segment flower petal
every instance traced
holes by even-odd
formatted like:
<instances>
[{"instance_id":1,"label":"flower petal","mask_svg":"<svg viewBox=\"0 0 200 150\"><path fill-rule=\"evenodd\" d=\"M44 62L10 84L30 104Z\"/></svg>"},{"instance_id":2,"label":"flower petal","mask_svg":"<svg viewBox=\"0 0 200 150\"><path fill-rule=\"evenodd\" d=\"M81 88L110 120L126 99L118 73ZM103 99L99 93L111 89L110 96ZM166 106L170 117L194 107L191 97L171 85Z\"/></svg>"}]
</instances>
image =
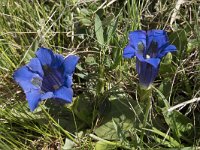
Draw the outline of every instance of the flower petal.
<instances>
[{"instance_id":1,"label":"flower petal","mask_svg":"<svg viewBox=\"0 0 200 150\"><path fill-rule=\"evenodd\" d=\"M49 99L54 97L54 96L53 92L47 92L41 95L41 100Z\"/></svg>"},{"instance_id":2,"label":"flower petal","mask_svg":"<svg viewBox=\"0 0 200 150\"><path fill-rule=\"evenodd\" d=\"M136 52L136 56L137 60L143 63L145 62L153 66L155 69L158 68L160 63L160 59L158 58L154 58L144 59L144 58L141 54L137 54ZM138 66L137 68L137 62L136 64L136 69L140 67ZM136 72L141 72L139 70Z\"/></svg>"},{"instance_id":3,"label":"flower petal","mask_svg":"<svg viewBox=\"0 0 200 150\"><path fill-rule=\"evenodd\" d=\"M163 51L161 50L168 45L169 45L169 42L166 31L162 30L149 30L147 33L147 48L144 54L146 57L146 54L150 55L152 57L157 57L157 55L161 52L159 51Z\"/></svg>"},{"instance_id":4,"label":"flower petal","mask_svg":"<svg viewBox=\"0 0 200 150\"><path fill-rule=\"evenodd\" d=\"M152 58L148 59L145 59L145 63L146 62L151 65L156 69L158 68L160 63L160 59L158 58Z\"/></svg>"},{"instance_id":5,"label":"flower petal","mask_svg":"<svg viewBox=\"0 0 200 150\"><path fill-rule=\"evenodd\" d=\"M51 64L51 67L56 68L60 67L64 61L64 57L62 55L58 54L54 54L54 57Z\"/></svg>"},{"instance_id":6,"label":"flower petal","mask_svg":"<svg viewBox=\"0 0 200 150\"><path fill-rule=\"evenodd\" d=\"M35 58L31 59L29 63L28 62L27 66L32 72L37 73L42 76L40 77L43 77L44 73L40 62L38 58Z\"/></svg>"},{"instance_id":7,"label":"flower petal","mask_svg":"<svg viewBox=\"0 0 200 150\"><path fill-rule=\"evenodd\" d=\"M131 45L127 45L124 49L123 53L123 57L126 58L131 58L135 56L135 50Z\"/></svg>"},{"instance_id":8,"label":"flower petal","mask_svg":"<svg viewBox=\"0 0 200 150\"><path fill-rule=\"evenodd\" d=\"M64 86L60 88L54 92L54 98L56 98L64 100L69 103L70 102L72 101L73 93L73 92L72 88L68 88Z\"/></svg>"},{"instance_id":9,"label":"flower petal","mask_svg":"<svg viewBox=\"0 0 200 150\"><path fill-rule=\"evenodd\" d=\"M142 54L138 53L140 54L136 53L136 57L139 61L144 62L151 64L154 68L157 68L160 63L160 59L158 58L149 58L145 59Z\"/></svg>"},{"instance_id":10,"label":"flower petal","mask_svg":"<svg viewBox=\"0 0 200 150\"><path fill-rule=\"evenodd\" d=\"M39 75L30 71L29 71L28 67L24 66L20 68L14 72L13 77L16 82L22 87L25 93L28 92L33 89L40 89L40 86L42 79ZM38 82L34 84L33 81L37 81Z\"/></svg>"},{"instance_id":11,"label":"flower petal","mask_svg":"<svg viewBox=\"0 0 200 150\"><path fill-rule=\"evenodd\" d=\"M166 31L162 30L149 30L147 33L147 49L149 49L150 44L151 46L152 41L153 41L157 42L158 46L158 49L164 45L169 42Z\"/></svg>"},{"instance_id":12,"label":"flower petal","mask_svg":"<svg viewBox=\"0 0 200 150\"><path fill-rule=\"evenodd\" d=\"M135 53L137 59L139 59L141 61L145 61L145 57L144 59L143 54L139 53Z\"/></svg>"},{"instance_id":13,"label":"flower petal","mask_svg":"<svg viewBox=\"0 0 200 150\"><path fill-rule=\"evenodd\" d=\"M140 85L144 88L147 88L152 84L156 77L158 73L159 69L160 59L158 58L154 58L144 59L142 55L140 54L136 54L136 70L139 76L139 81Z\"/></svg>"},{"instance_id":14,"label":"flower petal","mask_svg":"<svg viewBox=\"0 0 200 150\"><path fill-rule=\"evenodd\" d=\"M74 55L70 55L66 58L65 59L63 64L64 70L64 75L68 74L72 74L74 71L79 59L79 57Z\"/></svg>"},{"instance_id":15,"label":"flower petal","mask_svg":"<svg viewBox=\"0 0 200 150\"><path fill-rule=\"evenodd\" d=\"M64 84L66 87L71 88L71 87L73 83L72 79L72 75L66 75L65 79Z\"/></svg>"},{"instance_id":16,"label":"flower petal","mask_svg":"<svg viewBox=\"0 0 200 150\"><path fill-rule=\"evenodd\" d=\"M35 90L34 89L30 90L30 91L25 93L26 95L26 97L28 101L29 107L31 111L34 111L35 109L38 105L41 99L40 100L41 94L39 90Z\"/></svg>"},{"instance_id":17,"label":"flower petal","mask_svg":"<svg viewBox=\"0 0 200 150\"><path fill-rule=\"evenodd\" d=\"M138 44L141 43L142 43L142 44L145 50L146 48L146 32L143 30L135 30L137 31L130 32L129 37L129 44L135 48L135 50L138 50Z\"/></svg>"},{"instance_id":18,"label":"flower petal","mask_svg":"<svg viewBox=\"0 0 200 150\"><path fill-rule=\"evenodd\" d=\"M54 55L52 51L52 50L45 48L39 48L37 52L36 51L36 55L40 61L43 66L47 65L50 66L52 62L53 58L54 60Z\"/></svg>"},{"instance_id":19,"label":"flower petal","mask_svg":"<svg viewBox=\"0 0 200 150\"><path fill-rule=\"evenodd\" d=\"M168 46L161 50L157 57L160 58L164 57L168 52L176 52L177 50L177 48L173 45L168 45Z\"/></svg>"},{"instance_id":20,"label":"flower petal","mask_svg":"<svg viewBox=\"0 0 200 150\"><path fill-rule=\"evenodd\" d=\"M158 73L159 68L159 64L156 69L152 64L145 61L141 61L138 59L136 59L136 70L139 76L139 82L142 87L147 89L153 82L155 79Z\"/></svg>"}]
</instances>

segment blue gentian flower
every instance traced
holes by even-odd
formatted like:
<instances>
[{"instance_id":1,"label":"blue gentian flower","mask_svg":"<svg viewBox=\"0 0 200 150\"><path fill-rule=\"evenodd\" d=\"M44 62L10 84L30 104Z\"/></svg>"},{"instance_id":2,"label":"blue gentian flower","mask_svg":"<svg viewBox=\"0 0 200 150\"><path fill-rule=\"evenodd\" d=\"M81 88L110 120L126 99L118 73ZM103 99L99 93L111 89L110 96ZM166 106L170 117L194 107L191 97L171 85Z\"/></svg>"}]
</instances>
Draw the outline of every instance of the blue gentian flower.
<instances>
[{"instance_id":1,"label":"blue gentian flower","mask_svg":"<svg viewBox=\"0 0 200 150\"><path fill-rule=\"evenodd\" d=\"M28 64L20 68L15 71L13 76L15 81L21 86L25 93L31 111L35 111L34 110L38 105L38 103L42 100L51 98L56 99L60 99L65 101L69 104L72 100L73 95L73 91L71 87L72 83L72 77L77 63L79 59L79 57L74 55L69 55L69 56L65 58L61 55L57 54L55 54L49 49L43 48L39 48L37 52L36 53L36 58L32 58Z\"/></svg>"},{"instance_id":2,"label":"blue gentian flower","mask_svg":"<svg viewBox=\"0 0 200 150\"><path fill-rule=\"evenodd\" d=\"M129 44L124 48L123 55L124 58L131 58L135 56L136 56L136 70L139 76L139 82L142 87L147 88L152 84L158 74L161 59L164 56L169 52L174 52L177 50L175 46L170 44L168 39L167 34L164 30L150 30L146 32L146 31L141 30L137 30L129 33Z\"/></svg>"}]
</instances>

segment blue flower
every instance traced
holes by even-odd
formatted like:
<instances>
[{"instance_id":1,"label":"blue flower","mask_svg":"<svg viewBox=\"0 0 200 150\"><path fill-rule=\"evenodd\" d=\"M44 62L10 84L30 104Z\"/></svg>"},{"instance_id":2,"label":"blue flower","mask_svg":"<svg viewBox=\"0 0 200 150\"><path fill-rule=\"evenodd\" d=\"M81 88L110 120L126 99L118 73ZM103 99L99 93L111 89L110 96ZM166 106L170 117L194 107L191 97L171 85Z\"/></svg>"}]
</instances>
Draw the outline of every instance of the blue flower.
<instances>
[{"instance_id":1,"label":"blue flower","mask_svg":"<svg viewBox=\"0 0 200 150\"><path fill-rule=\"evenodd\" d=\"M167 34L164 30L150 30L146 32L146 31L141 30L137 30L129 33L129 44L124 48L123 55L124 58L131 58L135 56L136 56L136 70L139 76L139 82L142 87L147 88L152 84L158 74L161 59L164 56L169 52L174 52L177 50L175 46L170 44L168 39Z\"/></svg>"},{"instance_id":2,"label":"blue flower","mask_svg":"<svg viewBox=\"0 0 200 150\"><path fill-rule=\"evenodd\" d=\"M60 99L65 101L68 103L72 101L73 93L73 91L71 87L72 83L72 78L77 62L78 64L79 57L78 57L74 55L69 55L69 56L65 58L61 55L57 54L55 54L49 49L43 48L39 48L37 52L36 53L37 58L32 58L28 64L24 66L23 66L15 71L13 77L16 82L21 86L24 91L25 94L31 111L35 111L34 110L38 105L38 103L42 100L51 98L56 99Z\"/></svg>"}]
</instances>

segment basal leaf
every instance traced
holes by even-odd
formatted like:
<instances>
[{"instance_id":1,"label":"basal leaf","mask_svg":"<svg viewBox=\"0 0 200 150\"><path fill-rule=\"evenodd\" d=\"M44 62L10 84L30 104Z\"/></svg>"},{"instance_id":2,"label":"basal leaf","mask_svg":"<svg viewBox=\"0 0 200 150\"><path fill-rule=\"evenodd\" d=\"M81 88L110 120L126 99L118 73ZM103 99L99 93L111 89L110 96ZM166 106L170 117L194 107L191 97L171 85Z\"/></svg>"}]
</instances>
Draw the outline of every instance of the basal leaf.
<instances>
[{"instance_id":1,"label":"basal leaf","mask_svg":"<svg viewBox=\"0 0 200 150\"><path fill-rule=\"evenodd\" d=\"M163 114L166 122L172 130L175 135L180 138L184 138L185 135L187 135L187 137L193 137L193 125L190 119L184 115L180 113L181 112L175 110L171 112L169 112L165 109L163 109ZM187 140L186 138L185 140Z\"/></svg>"},{"instance_id":2,"label":"basal leaf","mask_svg":"<svg viewBox=\"0 0 200 150\"><path fill-rule=\"evenodd\" d=\"M124 137L122 136L127 136L129 130L134 130L139 126L140 120L142 120L141 110L136 102L129 102L125 99L118 97L114 97L114 99L110 100L111 104L111 111L109 112L105 115L101 124L101 126L97 127L94 131L97 135L99 137L110 140L121 140L119 139ZM134 110L131 109L133 108ZM117 129L116 127L117 124Z\"/></svg>"},{"instance_id":3,"label":"basal leaf","mask_svg":"<svg viewBox=\"0 0 200 150\"><path fill-rule=\"evenodd\" d=\"M94 111L93 113L94 109L94 104L91 100L90 102L90 99L84 95L81 95L77 97L77 100L76 98L72 106L72 109L74 113L79 119L85 123L88 123L86 124L91 125L94 118Z\"/></svg>"}]
</instances>

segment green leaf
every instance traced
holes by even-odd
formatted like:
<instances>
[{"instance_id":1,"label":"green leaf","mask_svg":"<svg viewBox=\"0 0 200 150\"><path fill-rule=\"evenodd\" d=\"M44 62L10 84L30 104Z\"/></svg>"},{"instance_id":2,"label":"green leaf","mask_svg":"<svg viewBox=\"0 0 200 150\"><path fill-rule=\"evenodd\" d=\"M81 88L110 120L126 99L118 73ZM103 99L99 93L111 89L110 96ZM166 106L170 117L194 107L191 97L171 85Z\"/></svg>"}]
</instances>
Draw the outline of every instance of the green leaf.
<instances>
[{"instance_id":1,"label":"green leaf","mask_svg":"<svg viewBox=\"0 0 200 150\"><path fill-rule=\"evenodd\" d=\"M99 63L97 63L95 58L92 56L87 56L85 60L85 62L89 65L97 65Z\"/></svg>"},{"instance_id":2,"label":"green leaf","mask_svg":"<svg viewBox=\"0 0 200 150\"><path fill-rule=\"evenodd\" d=\"M110 26L110 25L112 21L115 17L114 14L110 14L106 16L107 17L103 19L102 24L105 26Z\"/></svg>"},{"instance_id":3,"label":"green leaf","mask_svg":"<svg viewBox=\"0 0 200 150\"><path fill-rule=\"evenodd\" d=\"M102 22L97 14L95 16L95 31L96 37L98 42L102 45L104 44L104 38L103 31Z\"/></svg>"},{"instance_id":4,"label":"green leaf","mask_svg":"<svg viewBox=\"0 0 200 150\"><path fill-rule=\"evenodd\" d=\"M187 135L187 138L191 137L191 139L194 135L193 134L193 125L190 119L179 112L175 110L176 111L169 112L165 109L163 109L163 114L166 122L172 130L175 135L176 136L180 138L184 138L182 139L189 141L187 142L191 141L188 139L186 139L183 137Z\"/></svg>"},{"instance_id":5,"label":"green leaf","mask_svg":"<svg viewBox=\"0 0 200 150\"><path fill-rule=\"evenodd\" d=\"M172 60L172 54L170 52L163 58L162 62L165 64L171 64Z\"/></svg>"},{"instance_id":6,"label":"green leaf","mask_svg":"<svg viewBox=\"0 0 200 150\"><path fill-rule=\"evenodd\" d=\"M116 97L112 97L112 100L110 97L111 107L111 111L106 114L103 119L102 124L101 126L97 127L94 131L98 137L109 140L121 140L126 136L128 135L128 131L131 130L135 130L135 128L138 128L140 121L143 116L142 115L141 110L136 102L128 102L127 97L126 98L121 95L117 95Z\"/></svg>"},{"instance_id":7,"label":"green leaf","mask_svg":"<svg viewBox=\"0 0 200 150\"><path fill-rule=\"evenodd\" d=\"M84 16L85 17L91 15L91 13L88 9L84 8L83 8L81 9L80 10L80 15Z\"/></svg>"},{"instance_id":8,"label":"green leaf","mask_svg":"<svg viewBox=\"0 0 200 150\"><path fill-rule=\"evenodd\" d=\"M175 74L176 68L172 63L172 54L170 53L168 53L163 59L160 66L160 70L159 71L162 76L166 75L164 74L168 75L168 76L170 79L170 81L173 75L174 72ZM169 76L170 75L172 76Z\"/></svg>"},{"instance_id":9,"label":"green leaf","mask_svg":"<svg viewBox=\"0 0 200 150\"><path fill-rule=\"evenodd\" d=\"M64 101L60 100L55 100L57 101L53 100L50 99L45 102L45 107L49 109L48 110L49 113L56 122L58 122L61 127L66 130L70 132L72 132L76 131L76 127L79 127L81 124L81 122L77 119L75 123L74 117L71 111L68 107L68 103L67 105Z\"/></svg>"},{"instance_id":10,"label":"green leaf","mask_svg":"<svg viewBox=\"0 0 200 150\"><path fill-rule=\"evenodd\" d=\"M74 113L80 120L89 125L91 125L93 120L95 116L94 107L95 107L93 101L92 101L85 95L81 95L77 97L74 102L72 106L72 109Z\"/></svg>"},{"instance_id":11,"label":"green leaf","mask_svg":"<svg viewBox=\"0 0 200 150\"><path fill-rule=\"evenodd\" d=\"M177 142L174 138L170 136L165 133L162 132L156 128L153 127L152 129L146 129L146 130L154 133L158 135L160 136L158 136L152 136L153 139L159 143L168 147L178 147L182 146L181 144ZM160 138L158 137L161 136L163 138Z\"/></svg>"},{"instance_id":12,"label":"green leaf","mask_svg":"<svg viewBox=\"0 0 200 150\"><path fill-rule=\"evenodd\" d=\"M116 147L112 145L106 143L102 141L98 141L95 145L95 150L112 150L116 149Z\"/></svg>"},{"instance_id":13,"label":"green leaf","mask_svg":"<svg viewBox=\"0 0 200 150\"><path fill-rule=\"evenodd\" d=\"M181 57L184 56L185 53L186 55L185 50L187 49L188 39L187 41L187 36L188 36L186 31L185 30L184 28L183 30L179 30L175 32L172 33L174 34L170 34L169 37L173 43L172 44L176 45L178 51L177 52Z\"/></svg>"},{"instance_id":14,"label":"green leaf","mask_svg":"<svg viewBox=\"0 0 200 150\"><path fill-rule=\"evenodd\" d=\"M111 20L107 30L107 43L109 44L112 36L114 33L117 27L118 19L114 19L112 20Z\"/></svg>"},{"instance_id":15,"label":"green leaf","mask_svg":"<svg viewBox=\"0 0 200 150\"><path fill-rule=\"evenodd\" d=\"M170 106L170 105L166 98L165 97L158 89L154 88L159 95L162 100L163 100L165 106L166 107L162 108L162 113L166 122L168 125L172 130L174 135L177 139L176 139L177 141L180 137L190 143L190 139L195 136L193 134L194 129L193 125L190 119L182 114L178 111L174 110L176 111L169 112L168 110ZM186 139L185 136L189 137L191 138L189 139Z\"/></svg>"},{"instance_id":16,"label":"green leaf","mask_svg":"<svg viewBox=\"0 0 200 150\"><path fill-rule=\"evenodd\" d=\"M180 148L156 148L156 150L197 150L199 148L197 147L184 147ZM148 149L146 150L152 150L152 148Z\"/></svg>"},{"instance_id":17,"label":"green leaf","mask_svg":"<svg viewBox=\"0 0 200 150\"><path fill-rule=\"evenodd\" d=\"M89 20L91 19L85 18L81 18L80 20L83 25L86 26L91 26L92 24L93 23Z\"/></svg>"},{"instance_id":18,"label":"green leaf","mask_svg":"<svg viewBox=\"0 0 200 150\"><path fill-rule=\"evenodd\" d=\"M163 79L161 84L160 85L158 89L163 95L165 98L166 99L168 99L169 95L170 97L171 88L170 88L172 84L173 80L172 82L171 78L167 78L167 77ZM160 107L165 107L164 102L162 96L161 97L158 93L157 95L158 103Z\"/></svg>"}]
</instances>

